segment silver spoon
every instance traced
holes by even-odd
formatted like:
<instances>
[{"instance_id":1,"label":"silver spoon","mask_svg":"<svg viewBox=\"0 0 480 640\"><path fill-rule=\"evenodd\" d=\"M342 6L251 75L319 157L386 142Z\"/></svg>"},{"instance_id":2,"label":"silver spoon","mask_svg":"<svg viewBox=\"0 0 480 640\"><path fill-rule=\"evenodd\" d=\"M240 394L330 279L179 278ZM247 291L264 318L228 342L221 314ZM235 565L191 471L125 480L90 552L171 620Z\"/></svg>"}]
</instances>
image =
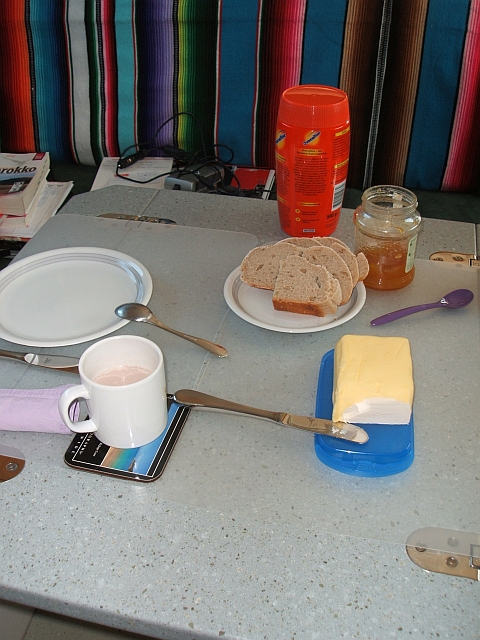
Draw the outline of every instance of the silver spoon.
<instances>
[{"instance_id":1,"label":"silver spoon","mask_svg":"<svg viewBox=\"0 0 480 640\"><path fill-rule=\"evenodd\" d=\"M440 307L455 309L463 307L467 305L473 300L474 296L473 292L467 289L458 289L447 294L440 300L434 303L430 303L412 306L392 312L374 319L369 323L374 326L375 326L387 323L411 314L425 310Z\"/></svg>"},{"instance_id":2,"label":"silver spoon","mask_svg":"<svg viewBox=\"0 0 480 640\"><path fill-rule=\"evenodd\" d=\"M154 325L167 331L173 334L183 338L203 348L220 357L224 357L228 355L227 350L221 346L204 339L192 336L168 327L155 317L151 310L145 305L138 303L127 303L121 305L114 310L118 317L132 321L145 322Z\"/></svg>"}]
</instances>

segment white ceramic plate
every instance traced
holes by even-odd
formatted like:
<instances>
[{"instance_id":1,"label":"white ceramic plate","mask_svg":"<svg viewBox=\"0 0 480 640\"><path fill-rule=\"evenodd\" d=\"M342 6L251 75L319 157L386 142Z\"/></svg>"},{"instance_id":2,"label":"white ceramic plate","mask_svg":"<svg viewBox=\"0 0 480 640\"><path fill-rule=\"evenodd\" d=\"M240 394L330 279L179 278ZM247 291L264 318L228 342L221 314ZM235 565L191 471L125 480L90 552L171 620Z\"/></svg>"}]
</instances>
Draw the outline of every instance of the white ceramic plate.
<instances>
[{"instance_id":1,"label":"white ceramic plate","mask_svg":"<svg viewBox=\"0 0 480 640\"><path fill-rule=\"evenodd\" d=\"M273 308L272 299L272 291L255 288L244 283L240 278L240 267L237 267L228 277L224 286L224 297L229 307L241 318L254 325L267 329L279 332L294 333L308 333L326 330L345 323L359 313L365 302L366 298L365 285L361 282L357 284L350 299L346 304L339 307L336 314L322 317L278 311Z\"/></svg>"},{"instance_id":2,"label":"white ceramic plate","mask_svg":"<svg viewBox=\"0 0 480 640\"><path fill-rule=\"evenodd\" d=\"M89 247L76 247L46 251L17 261L0 271L0 337L17 344L43 347L71 345L95 339L112 332L129 322L117 317L114 312L115 308L124 302L148 303L153 289L151 276L142 264L128 255L108 249Z\"/></svg>"}]
</instances>

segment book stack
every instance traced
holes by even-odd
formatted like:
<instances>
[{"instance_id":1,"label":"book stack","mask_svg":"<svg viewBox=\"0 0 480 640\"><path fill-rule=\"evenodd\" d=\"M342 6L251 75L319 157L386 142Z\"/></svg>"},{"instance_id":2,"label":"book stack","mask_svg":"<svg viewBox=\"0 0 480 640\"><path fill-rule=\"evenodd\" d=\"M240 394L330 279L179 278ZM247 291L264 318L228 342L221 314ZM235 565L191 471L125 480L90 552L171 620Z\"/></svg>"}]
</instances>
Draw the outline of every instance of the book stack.
<instances>
[{"instance_id":1,"label":"book stack","mask_svg":"<svg viewBox=\"0 0 480 640\"><path fill-rule=\"evenodd\" d=\"M50 167L50 158L48 153L30 153L26 154L0 153L0 213L11 216L26 216L32 204L45 184Z\"/></svg>"},{"instance_id":2,"label":"book stack","mask_svg":"<svg viewBox=\"0 0 480 640\"><path fill-rule=\"evenodd\" d=\"M16 153L0 153L0 239L28 241L46 220L56 213L72 188L73 182L61 183L47 182L47 176L50 170L50 158L48 153L37 153L17 154Z\"/></svg>"}]
</instances>

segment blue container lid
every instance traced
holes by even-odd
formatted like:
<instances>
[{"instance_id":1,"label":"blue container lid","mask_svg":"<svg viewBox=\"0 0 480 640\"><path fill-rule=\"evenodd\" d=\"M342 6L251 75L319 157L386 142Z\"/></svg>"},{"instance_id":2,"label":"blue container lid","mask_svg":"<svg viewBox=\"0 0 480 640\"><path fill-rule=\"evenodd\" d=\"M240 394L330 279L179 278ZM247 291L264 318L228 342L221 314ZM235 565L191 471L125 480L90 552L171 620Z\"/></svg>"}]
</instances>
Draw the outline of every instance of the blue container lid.
<instances>
[{"instance_id":1,"label":"blue container lid","mask_svg":"<svg viewBox=\"0 0 480 640\"><path fill-rule=\"evenodd\" d=\"M360 424L368 433L369 439L365 445L318 434L315 435L315 449L317 457L328 466L347 474L366 477L377 477L391 475L404 471L412 464L414 456L414 430L413 411L409 424L399 425ZM325 419L332 419L333 403L332 399L334 376L334 349L324 355L321 362L317 392L315 416Z\"/></svg>"}]
</instances>

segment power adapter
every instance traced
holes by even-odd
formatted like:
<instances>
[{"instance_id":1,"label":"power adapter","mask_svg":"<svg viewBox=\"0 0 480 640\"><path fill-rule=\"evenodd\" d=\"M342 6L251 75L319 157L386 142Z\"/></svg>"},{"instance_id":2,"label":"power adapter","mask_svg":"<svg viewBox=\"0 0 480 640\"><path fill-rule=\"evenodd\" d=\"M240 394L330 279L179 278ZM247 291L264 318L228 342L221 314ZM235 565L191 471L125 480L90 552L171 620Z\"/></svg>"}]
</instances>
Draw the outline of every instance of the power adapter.
<instances>
[{"instance_id":1,"label":"power adapter","mask_svg":"<svg viewBox=\"0 0 480 640\"><path fill-rule=\"evenodd\" d=\"M171 174L165 178L164 185L165 189L180 190L194 192L203 192L215 187L224 178L224 171L222 167L206 165L195 165L188 169L182 169Z\"/></svg>"},{"instance_id":2,"label":"power adapter","mask_svg":"<svg viewBox=\"0 0 480 640\"><path fill-rule=\"evenodd\" d=\"M117 169L124 169L131 166L137 162L145 158L154 148L149 149L140 149L136 152L124 157L120 157L117 163ZM170 145L164 145L159 147L166 155L180 162L187 163L191 160L191 155L185 151L177 147Z\"/></svg>"},{"instance_id":3,"label":"power adapter","mask_svg":"<svg viewBox=\"0 0 480 640\"><path fill-rule=\"evenodd\" d=\"M148 150L139 150L137 152L125 157L120 158L117 163L117 169L124 169L132 165L146 157Z\"/></svg>"}]
</instances>

